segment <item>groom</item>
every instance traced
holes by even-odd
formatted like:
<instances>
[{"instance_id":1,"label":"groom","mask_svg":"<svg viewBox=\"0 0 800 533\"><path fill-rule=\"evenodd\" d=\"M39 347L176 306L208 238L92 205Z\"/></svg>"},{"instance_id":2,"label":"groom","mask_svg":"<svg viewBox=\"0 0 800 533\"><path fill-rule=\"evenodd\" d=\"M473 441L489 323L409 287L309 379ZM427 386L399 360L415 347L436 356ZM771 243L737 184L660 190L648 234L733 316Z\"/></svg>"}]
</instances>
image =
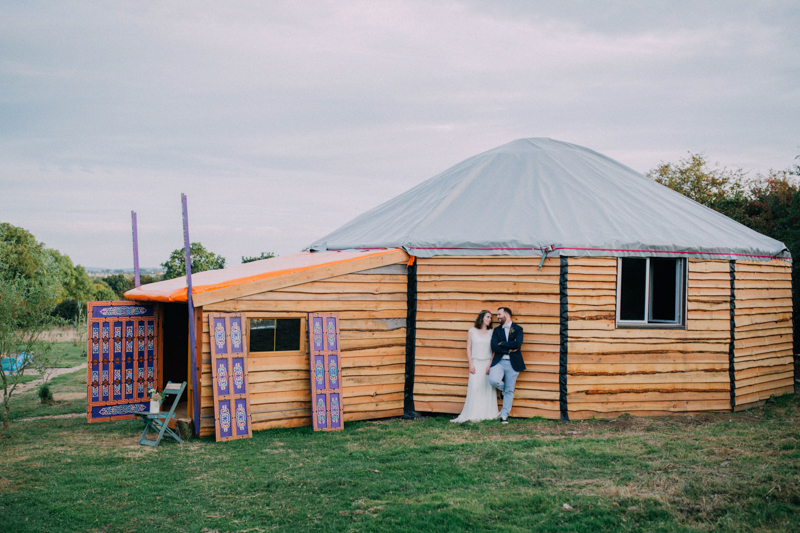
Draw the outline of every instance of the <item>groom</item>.
<instances>
[{"instance_id":1,"label":"groom","mask_svg":"<svg viewBox=\"0 0 800 533\"><path fill-rule=\"evenodd\" d=\"M523 340L523 328L512 322L512 311L506 307L500 307L497 311L497 317L500 325L493 330L491 342L491 348L494 354L488 374L490 384L503 393L503 407L500 413L502 423L506 424L510 411L512 407L515 383L520 372L526 369L520 350Z\"/></svg>"}]
</instances>

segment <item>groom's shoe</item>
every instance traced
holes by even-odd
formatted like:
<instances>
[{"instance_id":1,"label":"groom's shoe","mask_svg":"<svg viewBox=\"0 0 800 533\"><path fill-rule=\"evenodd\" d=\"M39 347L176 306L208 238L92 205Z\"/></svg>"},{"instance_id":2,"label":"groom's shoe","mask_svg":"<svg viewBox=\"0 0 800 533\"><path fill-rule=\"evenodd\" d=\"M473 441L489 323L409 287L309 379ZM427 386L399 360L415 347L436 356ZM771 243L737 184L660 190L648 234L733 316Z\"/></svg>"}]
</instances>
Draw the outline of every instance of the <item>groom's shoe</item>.
<instances>
[{"instance_id":1,"label":"groom's shoe","mask_svg":"<svg viewBox=\"0 0 800 533\"><path fill-rule=\"evenodd\" d=\"M507 417L502 417L501 419L501 423L504 424L508 424L508 420Z\"/></svg>"}]
</instances>

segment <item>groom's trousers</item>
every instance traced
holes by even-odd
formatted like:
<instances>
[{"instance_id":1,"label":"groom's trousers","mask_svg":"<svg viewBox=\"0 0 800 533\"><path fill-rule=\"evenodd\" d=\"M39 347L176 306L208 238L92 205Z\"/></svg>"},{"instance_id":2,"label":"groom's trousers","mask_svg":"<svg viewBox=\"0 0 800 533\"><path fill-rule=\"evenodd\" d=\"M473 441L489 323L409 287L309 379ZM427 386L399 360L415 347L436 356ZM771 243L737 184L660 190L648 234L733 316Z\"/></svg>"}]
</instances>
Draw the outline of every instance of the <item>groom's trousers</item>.
<instances>
[{"instance_id":1,"label":"groom's trousers","mask_svg":"<svg viewBox=\"0 0 800 533\"><path fill-rule=\"evenodd\" d=\"M489 381L491 385L503 393L503 407L500 414L501 418L507 418L512 407L515 384L519 373L513 369L509 360L502 360L491 368L489 374Z\"/></svg>"}]
</instances>

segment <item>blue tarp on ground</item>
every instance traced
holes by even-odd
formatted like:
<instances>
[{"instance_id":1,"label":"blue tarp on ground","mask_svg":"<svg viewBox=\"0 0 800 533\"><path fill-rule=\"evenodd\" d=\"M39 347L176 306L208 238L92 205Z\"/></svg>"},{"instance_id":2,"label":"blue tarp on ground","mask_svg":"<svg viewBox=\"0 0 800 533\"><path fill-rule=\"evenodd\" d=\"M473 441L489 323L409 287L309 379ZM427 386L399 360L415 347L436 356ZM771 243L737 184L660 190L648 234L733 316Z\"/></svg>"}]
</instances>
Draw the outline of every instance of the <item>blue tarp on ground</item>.
<instances>
[{"instance_id":1,"label":"blue tarp on ground","mask_svg":"<svg viewBox=\"0 0 800 533\"><path fill-rule=\"evenodd\" d=\"M0 358L0 364L4 372L10 374L16 374L19 368L23 366L25 362L30 356L24 352L19 355L15 357L6 357Z\"/></svg>"}]
</instances>

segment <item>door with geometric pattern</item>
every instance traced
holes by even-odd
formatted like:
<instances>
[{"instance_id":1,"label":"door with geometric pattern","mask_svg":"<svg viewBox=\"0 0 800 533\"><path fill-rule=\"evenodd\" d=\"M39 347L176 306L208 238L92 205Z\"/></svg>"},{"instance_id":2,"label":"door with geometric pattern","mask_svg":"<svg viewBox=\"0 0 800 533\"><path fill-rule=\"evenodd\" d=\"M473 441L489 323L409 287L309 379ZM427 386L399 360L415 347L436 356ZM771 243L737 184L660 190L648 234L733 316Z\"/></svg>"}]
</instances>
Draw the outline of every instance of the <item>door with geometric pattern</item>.
<instances>
[{"instance_id":1,"label":"door with geometric pattern","mask_svg":"<svg viewBox=\"0 0 800 533\"><path fill-rule=\"evenodd\" d=\"M151 303L143 303L132 301L102 301L88 303L87 320L88 324L87 347L88 365L87 388L87 422L129 419L137 413L149 410L149 388L157 388L160 326L160 307Z\"/></svg>"},{"instance_id":2,"label":"door with geometric pattern","mask_svg":"<svg viewBox=\"0 0 800 533\"><path fill-rule=\"evenodd\" d=\"M337 313L310 313L308 319L311 392L312 412L312 424L314 430L333 431L343 429L343 419L341 385L341 360L339 330L339 317Z\"/></svg>"},{"instance_id":3,"label":"door with geometric pattern","mask_svg":"<svg viewBox=\"0 0 800 533\"><path fill-rule=\"evenodd\" d=\"M248 371L246 319L244 313L212 313L208 315L209 325L209 339L211 343L214 409L216 441L223 441L252 437Z\"/></svg>"}]
</instances>

